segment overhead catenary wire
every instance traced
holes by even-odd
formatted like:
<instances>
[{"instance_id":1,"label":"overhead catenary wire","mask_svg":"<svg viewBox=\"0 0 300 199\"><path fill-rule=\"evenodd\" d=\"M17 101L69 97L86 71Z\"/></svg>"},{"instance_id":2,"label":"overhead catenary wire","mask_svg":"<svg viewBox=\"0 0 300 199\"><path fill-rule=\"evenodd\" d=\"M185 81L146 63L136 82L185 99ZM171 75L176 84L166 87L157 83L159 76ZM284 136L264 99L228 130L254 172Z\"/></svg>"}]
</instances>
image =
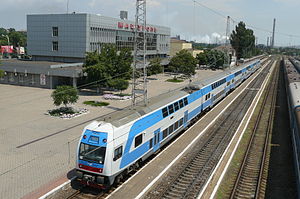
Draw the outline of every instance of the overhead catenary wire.
<instances>
[{"instance_id":1,"label":"overhead catenary wire","mask_svg":"<svg viewBox=\"0 0 300 199\"><path fill-rule=\"evenodd\" d=\"M192 0L194 3L202 7L208 9L206 10L210 10L213 13L225 19L227 18L227 16L216 10L196 0ZM272 31L267 29L258 27L250 24L251 25L247 24L246 25L247 27L260 31L266 32L268 33L272 33ZM291 34L275 31L276 34L284 36L291 37L300 38L300 35ZM231 15L230 20L231 18L232 22L238 24L237 20L234 20L234 17L233 19Z\"/></svg>"}]
</instances>

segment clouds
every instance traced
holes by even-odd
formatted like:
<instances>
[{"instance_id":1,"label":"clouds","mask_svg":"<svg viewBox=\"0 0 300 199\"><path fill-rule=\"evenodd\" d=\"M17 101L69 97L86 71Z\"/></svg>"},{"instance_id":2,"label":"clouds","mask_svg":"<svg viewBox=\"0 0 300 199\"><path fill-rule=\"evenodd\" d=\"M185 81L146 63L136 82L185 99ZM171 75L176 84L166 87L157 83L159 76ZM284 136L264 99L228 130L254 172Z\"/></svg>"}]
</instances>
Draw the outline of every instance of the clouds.
<instances>
[{"instance_id":1,"label":"clouds","mask_svg":"<svg viewBox=\"0 0 300 199\"><path fill-rule=\"evenodd\" d=\"M201 36L202 35L194 36L190 39L193 41L194 41L202 43L225 43L226 39L226 36L224 35L219 34L219 33L214 32L210 35L206 34L207 35Z\"/></svg>"},{"instance_id":2,"label":"clouds","mask_svg":"<svg viewBox=\"0 0 300 199\"><path fill-rule=\"evenodd\" d=\"M282 28L282 32L289 32L300 35L300 27L294 25L300 17L296 5L300 5L300 0L272 0L268 1L252 0L196 0L199 4L194 2L194 0L147 0L147 23L162 25L170 27L173 36L179 34L184 39L211 42L222 39L226 29L226 19L204 7L206 6L225 16L229 15L236 20L241 20L251 25L263 28L271 29L272 21L274 17L278 19L278 31ZM17 29L26 29L26 15L37 13L65 13L67 9L67 0L52 0L48 1L42 0L10 0L1 2L0 13L0 24L6 28L13 27ZM69 0L69 12L75 12L99 14L105 16L118 17L120 9L129 11L129 19L133 20L135 13L135 0ZM257 35L261 41L265 41L269 35L260 31L256 31ZM284 42L284 38L277 37Z\"/></svg>"}]
</instances>

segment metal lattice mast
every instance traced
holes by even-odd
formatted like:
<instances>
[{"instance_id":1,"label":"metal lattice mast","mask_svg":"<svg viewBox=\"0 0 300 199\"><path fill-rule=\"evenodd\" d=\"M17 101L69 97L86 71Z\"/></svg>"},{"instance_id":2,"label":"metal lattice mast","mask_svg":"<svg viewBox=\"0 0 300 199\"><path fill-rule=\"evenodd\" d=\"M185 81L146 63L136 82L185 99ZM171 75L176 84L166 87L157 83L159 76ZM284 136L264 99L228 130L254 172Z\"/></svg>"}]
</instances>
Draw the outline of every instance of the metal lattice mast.
<instances>
[{"instance_id":1,"label":"metal lattice mast","mask_svg":"<svg viewBox=\"0 0 300 199\"><path fill-rule=\"evenodd\" d=\"M134 54L134 63L133 72L132 77L133 75L132 94L132 106L136 106L138 104L143 103L145 106L147 103L147 79L146 56L146 44L147 40L146 35L147 37L146 30L146 0L136 0L136 6L135 27L135 31Z\"/></svg>"}]
</instances>

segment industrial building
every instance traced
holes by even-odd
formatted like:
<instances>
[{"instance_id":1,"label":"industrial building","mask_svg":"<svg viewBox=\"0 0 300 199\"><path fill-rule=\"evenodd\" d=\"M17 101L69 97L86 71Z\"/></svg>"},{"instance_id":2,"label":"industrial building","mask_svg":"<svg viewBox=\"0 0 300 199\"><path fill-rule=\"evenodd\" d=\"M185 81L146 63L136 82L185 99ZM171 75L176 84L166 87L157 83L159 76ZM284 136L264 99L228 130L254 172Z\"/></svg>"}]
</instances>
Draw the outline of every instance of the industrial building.
<instances>
[{"instance_id":1,"label":"industrial building","mask_svg":"<svg viewBox=\"0 0 300 199\"><path fill-rule=\"evenodd\" d=\"M135 26L133 21L127 20L123 11L122 19L113 18L99 15L82 13L62 14L45 14L27 15L27 32L28 37L27 41L28 49L28 54L32 56L32 60L41 61L68 62L74 63L77 62L84 62L86 52L91 52L96 50L100 51L102 44L115 44L117 49L128 48L133 50L134 44L134 32ZM147 32L147 58L159 57L163 58L167 57L170 51L170 28L156 25L149 25L146 27L139 25L138 29L142 31L145 28Z\"/></svg>"}]
</instances>

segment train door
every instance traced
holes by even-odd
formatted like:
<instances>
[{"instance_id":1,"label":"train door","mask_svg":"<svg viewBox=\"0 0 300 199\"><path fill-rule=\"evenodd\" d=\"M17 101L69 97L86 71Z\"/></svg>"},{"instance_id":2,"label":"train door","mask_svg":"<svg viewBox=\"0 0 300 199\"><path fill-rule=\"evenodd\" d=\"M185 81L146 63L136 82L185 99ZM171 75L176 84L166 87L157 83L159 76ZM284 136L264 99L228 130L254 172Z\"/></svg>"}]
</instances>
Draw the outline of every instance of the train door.
<instances>
[{"instance_id":1,"label":"train door","mask_svg":"<svg viewBox=\"0 0 300 199\"><path fill-rule=\"evenodd\" d=\"M153 143L153 150L154 152L158 150L160 147L160 129L159 129L154 132Z\"/></svg>"},{"instance_id":2,"label":"train door","mask_svg":"<svg viewBox=\"0 0 300 199\"><path fill-rule=\"evenodd\" d=\"M184 127L188 126L187 125L188 117L188 111L185 111L184 114Z\"/></svg>"}]
</instances>

